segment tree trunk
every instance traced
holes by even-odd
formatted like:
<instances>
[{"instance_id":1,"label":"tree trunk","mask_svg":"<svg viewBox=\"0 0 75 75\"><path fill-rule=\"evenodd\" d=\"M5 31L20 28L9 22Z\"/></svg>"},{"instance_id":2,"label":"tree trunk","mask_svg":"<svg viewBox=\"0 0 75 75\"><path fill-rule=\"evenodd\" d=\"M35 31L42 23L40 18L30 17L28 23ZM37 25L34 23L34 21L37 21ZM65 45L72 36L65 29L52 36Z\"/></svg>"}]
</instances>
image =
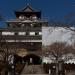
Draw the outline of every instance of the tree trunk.
<instances>
[{"instance_id":1,"label":"tree trunk","mask_svg":"<svg viewBox=\"0 0 75 75\"><path fill-rule=\"evenodd\" d=\"M59 75L59 69L58 60L56 60L56 75Z\"/></svg>"}]
</instances>

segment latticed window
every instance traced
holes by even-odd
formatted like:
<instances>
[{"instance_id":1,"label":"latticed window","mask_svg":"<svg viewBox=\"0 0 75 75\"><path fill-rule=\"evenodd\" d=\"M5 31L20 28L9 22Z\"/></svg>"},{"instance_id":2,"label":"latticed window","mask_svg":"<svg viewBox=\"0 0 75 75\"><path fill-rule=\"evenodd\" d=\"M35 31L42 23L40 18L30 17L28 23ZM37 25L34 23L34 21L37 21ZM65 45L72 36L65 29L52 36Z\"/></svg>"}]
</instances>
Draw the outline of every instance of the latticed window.
<instances>
[{"instance_id":1,"label":"latticed window","mask_svg":"<svg viewBox=\"0 0 75 75\"><path fill-rule=\"evenodd\" d=\"M39 35L42 35L42 32L39 32Z\"/></svg>"},{"instance_id":2,"label":"latticed window","mask_svg":"<svg viewBox=\"0 0 75 75\"><path fill-rule=\"evenodd\" d=\"M2 32L2 35L14 35L14 32Z\"/></svg>"},{"instance_id":3,"label":"latticed window","mask_svg":"<svg viewBox=\"0 0 75 75\"><path fill-rule=\"evenodd\" d=\"M26 35L26 32L19 32L18 35Z\"/></svg>"},{"instance_id":4,"label":"latticed window","mask_svg":"<svg viewBox=\"0 0 75 75\"><path fill-rule=\"evenodd\" d=\"M35 32L30 32L30 35L35 35Z\"/></svg>"},{"instance_id":5,"label":"latticed window","mask_svg":"<svg viewBox=\"0 0 75 75\"><path fill-rule=\"evenodd\" d=\"M22 15L20 15L19 18L20 20L24 20L24 16Z\"/></svg>"}]
</instances>

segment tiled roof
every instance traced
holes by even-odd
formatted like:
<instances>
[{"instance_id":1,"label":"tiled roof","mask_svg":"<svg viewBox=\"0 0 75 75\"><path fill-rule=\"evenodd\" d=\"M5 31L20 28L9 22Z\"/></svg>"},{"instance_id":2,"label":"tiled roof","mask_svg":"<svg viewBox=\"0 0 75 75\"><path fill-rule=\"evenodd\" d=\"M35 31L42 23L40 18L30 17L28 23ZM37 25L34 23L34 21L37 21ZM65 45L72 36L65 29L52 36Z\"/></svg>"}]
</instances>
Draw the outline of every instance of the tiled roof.
<instances>
[{"instance_id":1,"label":"tiled roof","mask_svg":"<svg viewBox=\"0 0 75 75\"><path fill-rule=\"evenodd\" d=\"M26 4L28 5L26 6L19 11L26 12L36 12L39 11L33 8L32 7L30 4Z\"/></svg>"}]
</instances>

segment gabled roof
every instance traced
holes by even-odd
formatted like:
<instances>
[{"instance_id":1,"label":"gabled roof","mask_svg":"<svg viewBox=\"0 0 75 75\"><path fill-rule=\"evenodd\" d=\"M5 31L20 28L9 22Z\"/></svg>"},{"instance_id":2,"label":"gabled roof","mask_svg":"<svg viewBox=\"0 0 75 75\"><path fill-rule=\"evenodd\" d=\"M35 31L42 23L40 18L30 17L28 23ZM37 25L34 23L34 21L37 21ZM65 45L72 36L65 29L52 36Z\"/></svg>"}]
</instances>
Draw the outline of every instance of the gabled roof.
<instances>
[{"instance_id":1,"label":"gabled roof","mask_svg":"<svg viewBox=\"0 0 75 75\"><path fill-rule=\"evenodd\" d=\"M26 4L28 5L26 6L22 9L19 11L26 12L37 12L39 11L33 8L32 7L30 4Z\"/></svg>"},{"instance_id":2,"label":"gabled roof","mask_svg":"<svg viewBox=\"0 0 75 75\"><path fill-rule=\"evenodd\" d=\"M41 16L41 11L39 10L37 10L33 8L32 7L30 4L27 4L25 7L17 11L15 11L16 17L19 17L17 16L24 14L22 15L27 15L30 14L28 15L34 14L32 15L36 14L39 19Z\"/></svg>"},{"instance_id":3,"label":"gabled roof","mask_svg":"<svg viewBox=\"0 0 75 75\"><path fill-rule=\"evenodd\" d=\"M30 12L34 11L30 4L29 5L28 3L26 7L22 9L23 10L21 11Z\"/></svg>"}]
</instances>

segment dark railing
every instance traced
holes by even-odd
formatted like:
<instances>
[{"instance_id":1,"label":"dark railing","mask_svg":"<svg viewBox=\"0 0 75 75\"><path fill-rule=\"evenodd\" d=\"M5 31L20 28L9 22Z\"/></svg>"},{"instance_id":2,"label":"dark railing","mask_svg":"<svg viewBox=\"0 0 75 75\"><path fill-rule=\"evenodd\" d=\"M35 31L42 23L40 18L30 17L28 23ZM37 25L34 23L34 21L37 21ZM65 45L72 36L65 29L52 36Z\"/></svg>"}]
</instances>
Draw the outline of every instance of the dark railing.
<instances>
[{"instance_id":1,"label":"dark railing","mask_svg":"<svg viewBox=\"0 0 75 75\"><path fill-rule=\"evenodd\" d=\"M4 31L8 32L6 31L11 32L16 32L14 31L19 32L24 31L22 32L27 31L36 31L34 32L38 31L42 31L43 30L39 27L31 27L33 28L29 27L26 27L22 28L6 28L0 29L0 30Z\"/></svg>"},{"instance_id":2,"label":"dark railing","mask_svg":"<svg viewBox=\"0 0 75 75\"><path fill-rule=\"evenodd\" d=\"M15 40L15 36L16 37L16 40L41 40L42 38L42 36L41 35L31 36L27 35L29 36L25 36L21 35L23 36L18 35L14 35L14 36L3 36L3 39L8 40Z\"/></svg>"}]
</instances>

